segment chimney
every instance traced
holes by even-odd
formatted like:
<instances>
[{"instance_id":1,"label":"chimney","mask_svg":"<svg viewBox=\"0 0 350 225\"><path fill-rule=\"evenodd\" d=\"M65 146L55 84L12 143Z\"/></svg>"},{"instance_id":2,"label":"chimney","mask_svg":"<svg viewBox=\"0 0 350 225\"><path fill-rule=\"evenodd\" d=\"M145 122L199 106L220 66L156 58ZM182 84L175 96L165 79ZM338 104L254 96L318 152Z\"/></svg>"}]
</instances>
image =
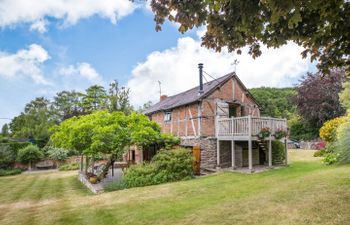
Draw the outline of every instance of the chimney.
<instances>
[{"instance_id":1,"label":"chimney","mask_svg":"<svg viewBox=\"0 0 350 225\"><path fill-rule=\"evenodd\" d=\"M203 94L204 90L203 92L203 63L199 63L198 65L199 71L199 95Z\"/></svg>"},{"instance_id":2,"label":"chimney","mask_svg":"<svg viewBox=\"0 0 350 225\"><path fill-rule=\"evenodd\" d=\"M165 99L169 96L166 95L161 95L160 97L160 101L166 100Z\"/></svg>"}]
</instances>

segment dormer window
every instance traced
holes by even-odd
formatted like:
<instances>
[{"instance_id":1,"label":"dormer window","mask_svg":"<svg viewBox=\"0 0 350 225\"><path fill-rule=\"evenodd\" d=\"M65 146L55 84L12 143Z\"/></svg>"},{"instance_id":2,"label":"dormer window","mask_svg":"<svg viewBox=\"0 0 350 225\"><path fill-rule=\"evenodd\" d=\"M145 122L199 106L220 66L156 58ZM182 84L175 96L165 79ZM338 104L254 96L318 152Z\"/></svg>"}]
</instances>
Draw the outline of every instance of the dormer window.
<instances>
[{"instance_id":1,"label":"dormer window","mask_svg":"<svg viewBox=\"0 0 350 225\"><path fill-rule=\"evenodd\" d=\"M171 115L171 111L167 111L169 112L165 112L164 118L164 122L170 122L172 118Z\"/></svg>"}]
</instances>

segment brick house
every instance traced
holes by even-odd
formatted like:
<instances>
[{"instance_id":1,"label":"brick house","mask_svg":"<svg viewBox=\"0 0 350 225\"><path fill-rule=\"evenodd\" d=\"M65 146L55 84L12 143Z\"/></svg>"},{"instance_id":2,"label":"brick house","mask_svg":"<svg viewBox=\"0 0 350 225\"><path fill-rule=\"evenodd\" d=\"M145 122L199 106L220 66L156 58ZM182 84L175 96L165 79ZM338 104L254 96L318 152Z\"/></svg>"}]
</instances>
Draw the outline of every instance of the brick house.
<instances>
[{"instance_id":1,"label":"brick house","mask_svg":"<svg viewBox=\"0 0 350 225\"><path fill-rule=\"evenodd\" d=\"M269 127L272 131L278 129L287 129L286 120L260 117L260 109L258 104L252 95L234 72L203 84L203 64L199 64L199 86L173 96L161 96L160 101L149 108L144 112L151 120L157 122L161 127L162 132L166 133L170 133L181 138L181 145L188 147L199 145L201 150L201 168L220 168L231 167L232 169L246 167L252 171L254 166L259 165L267 165L272 166L272 161L271 140L275 139L271 136L263 142L258 140L257 135L263 127ZM142 152L135 153L141 158ZM144 151L142 155L150 153Z\"/></svg>"}]
</instances>

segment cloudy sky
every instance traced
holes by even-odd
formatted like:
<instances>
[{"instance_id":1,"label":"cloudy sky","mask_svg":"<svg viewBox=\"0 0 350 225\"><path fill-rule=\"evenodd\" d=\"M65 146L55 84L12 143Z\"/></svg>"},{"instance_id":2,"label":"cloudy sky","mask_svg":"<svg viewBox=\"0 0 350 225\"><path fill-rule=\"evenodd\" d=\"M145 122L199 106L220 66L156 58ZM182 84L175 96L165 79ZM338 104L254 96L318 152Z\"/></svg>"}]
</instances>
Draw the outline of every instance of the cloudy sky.
<instances>
[{"instance_id":1,"label":"cloudy sky","mask_svg":"<svg viewBox=\"0 0 350 225\"><path fill-rule=\"evenodd\" d=\"M56 93L63 90L83 90L96 83L107 87L108 83L115 79L131 89L131 100L133 105L138 106L150 100L156 102L159 97L158 80L162 83L163 94L171 95L197 85L198 81L197 63L204 62L204 70L213 76L218 77L234 70L233 62L236 58L239 62L235 71L247 87L269 86L278 87L295 85L300 77L308 71L314 71L316 67L307 60L302 60L300 54L303 49L291 43L279 49L264 49L263 56L254 60L244 52L240 56L224 51L219 53L200 47L200 39L204 29L193 30L182 35L177 30L177 24L166 23L161 32L155 32L152 12L147 5L126 0L77 0L73 1L61 0L1 0L0 8L0 118L11 118L19 114L23 109L25 104L36 97L43 96L50 98ZM0 125L7 121L0 119Z\"/></svg>"}]
</instances>

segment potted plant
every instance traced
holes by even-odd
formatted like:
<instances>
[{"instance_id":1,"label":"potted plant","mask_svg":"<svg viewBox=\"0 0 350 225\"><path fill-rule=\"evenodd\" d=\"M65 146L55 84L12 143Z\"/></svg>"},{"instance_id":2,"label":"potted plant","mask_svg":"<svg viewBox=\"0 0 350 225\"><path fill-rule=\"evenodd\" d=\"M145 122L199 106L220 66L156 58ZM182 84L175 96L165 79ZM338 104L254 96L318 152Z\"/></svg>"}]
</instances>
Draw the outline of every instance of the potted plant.
<instances>
[{"instance_id":1,"label":"potted plant","mask_svg":"<svg viewBox=\"0 0 350 225\"><path fill-rule=\"evenodd\" d=\"M97 175L96 175L92 173L87 173L87 178L88 178L90 183L95 184L98 182L98 178Z\"/></svg>"},{"instance_id":2,"label":"potted plant","mask_svg":"<svg viewBox=\"0 0 350 225\"><path fill-rule=\"evenodd\" d=\"M258 135L258 136L260 139L264 139L270 136L270 132L271 133L269 128L267 127L263 127L265 128L262 128Z\"/></svg>"},{"instance_id":3,"label":"potted plant","mask_svg":"<svg viewBox=\"0 0 350 225\"><path fill-rule=\"evenodd\" d=\"M274 136L276 139L280 139L287 136L287 131L286 131L283 129L279 129L275 132Z\"/></svg>"}]
</instances>

